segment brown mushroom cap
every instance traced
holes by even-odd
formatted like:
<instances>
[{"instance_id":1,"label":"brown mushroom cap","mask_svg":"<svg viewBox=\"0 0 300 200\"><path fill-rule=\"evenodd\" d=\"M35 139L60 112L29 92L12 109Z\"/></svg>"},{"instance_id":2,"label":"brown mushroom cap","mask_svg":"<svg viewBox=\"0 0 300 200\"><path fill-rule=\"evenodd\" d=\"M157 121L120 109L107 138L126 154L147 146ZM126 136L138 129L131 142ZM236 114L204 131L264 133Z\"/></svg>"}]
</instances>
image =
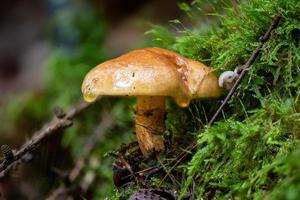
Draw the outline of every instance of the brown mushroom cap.
<instances>
[{"instance_id":1,"label":"brown mushroom cap","mask_svg":"<svg viewBox=\"0 0 300 200\"><path fill-rule=\"evenodd\" d=\"M99 96L106 95L119 96L117 95L128 96L169 96L174 98L178 105L183 107L188 105L191 99L198 98L205 98L218 97L221 91L218 85L218 78L213 74L211 69L199 62L186 58L175 52L159 48L146 48L132 51L119 57L103 63L97 66L88 73L85 78L82 85L82 91L86 101L93 101Z\"/></svg>"}]
</instances>

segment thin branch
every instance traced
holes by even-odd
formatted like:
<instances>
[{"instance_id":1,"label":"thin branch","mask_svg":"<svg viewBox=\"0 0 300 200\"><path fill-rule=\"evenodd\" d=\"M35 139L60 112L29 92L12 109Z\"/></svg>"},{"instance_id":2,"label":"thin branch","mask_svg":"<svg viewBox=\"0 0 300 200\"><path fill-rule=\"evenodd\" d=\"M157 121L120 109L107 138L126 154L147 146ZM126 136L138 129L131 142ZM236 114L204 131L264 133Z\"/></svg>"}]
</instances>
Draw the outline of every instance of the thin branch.
<instances>
[{"instance_id":1,"label":"thin branch","mask_svg":"<svg viewBox=\"0 0 300 200\"><path fill-rule=\"evenodd\" d=\"M103 137L108 129L109 129L115 124L113 120L112 121L112 117L105 112L103 112L102 115L102 119L101 123L97 126L93 133L89 138L85 145L84 145L82 153L80 157L76 162L76 163L71 171L66 175L68 184L66 186L62 185L60 186L52 192L51 193L47 199L48 200L66 199L67 196L73 196L80 193L81 194L85 192L84 189L88 188L88 186L84 186L76 183L77 179L84 173L83 169L92 151L95 147L96 145Z\"/></svg>"},{"instance_id":2,"label":"thin branch","mask_svg":"<svg viewBox=\"0 0 300 200\"><path fill-rule=\"evenodd\" d=\"M261 37L260 38L260 43L254 51L246 63L243 65L242 70L240 73L239 77L220 106L211 119L208 124L208 126L211 126L215 121L221 111L230 99L234 94L237 88L244 77L248 68L254 63L258 56L264 43L270 38L270 36L274 29L276 29L277 25L278 25L281 18L281 14L277 14L272 22L271 26L268 29L265 34Z\"/></svg>"},{"instance_id":3,"label":"thin branch","mask_svg":"<svg viewBox=\"0 0 300 200\"><path fill-rule=\"evenodd\" d=\"M164 176L168 176L172 182L175 188L176 183L178 185L176 186L181 186L181 185L172 174L170 174L166 167L163 163L159 158L160 157L156 156L157 159L162 168L165 172L167 174ZM159 185L158 183L159 187L160 187L163 181L164 180L160 181Z\"/></svg>"},{"instance_id":4,"label":"thin branch","mask_svg":"<svg viewBox=\"0 0 300 200\"><path fill-rule=\"evenodd\" d=\"M32 138L32 139L28 141L17 151L13 154L13 158L9 159L9 160L4 158L0 164L0 178L3 178L11 169L15 169L22 161L24 156L29 154L37 148L44 139L60 130L62 130L72 125L72 119L90 106L92 104L84 103L86 102L81 102L73 107L67 112L65 116L60 118L56 117L51 120L50 122L43 126L43 128L35 133Z\"/></svg>"},{"instance_id":5,"label":"thin branch","mask_svg":"<svg viewBox=\"0 0 300 200\"><path fill-rule=\"evenodd\" d=\"M111 116L109 116L105 111L102 115L103 119L99 125L97 126L92 135L89 139L85 145L83 149L83 152L80 159L78 159L76 163L74 168L71 171L69 177L70 181L73 182L79 177L86 161L89 157L92 151L96 145L99 141L101 137L103 137L106 131L114 125L114 123Z\"/></svg>"}]
</instances>

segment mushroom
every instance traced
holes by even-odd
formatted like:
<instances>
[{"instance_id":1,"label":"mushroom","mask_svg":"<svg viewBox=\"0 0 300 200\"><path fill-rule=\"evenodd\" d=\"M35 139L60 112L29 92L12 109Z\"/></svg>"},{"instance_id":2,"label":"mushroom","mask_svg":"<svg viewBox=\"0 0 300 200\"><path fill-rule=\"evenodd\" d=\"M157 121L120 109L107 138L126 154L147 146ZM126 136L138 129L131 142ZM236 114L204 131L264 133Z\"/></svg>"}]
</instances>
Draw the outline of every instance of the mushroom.
<instances>
[{"instance_id":1,"label":"mushroom","mask_svg":"<svg viewBox=\"0 0 300 200\"><path fill-rule=\"evenodd\" d=\"M105 95L120 96L133 96L137 98L137 104L135 110L135 125L137 138L141 152L145 155L151 150L160 151L164 150L163 134L165 130L165 101L166 97L172 97L180 107L187 107L191 100L197 98L209 98L218 97L221 93L217 77L213 74L211 69L199 62L186 58L175 52L159 48L145 48L132 51L117 58L105 62L97 66L88 73L85 78L82 85L82 90L85 100L89 102L93 101L99 96Z\"/></svg>"},{"instance_id":2,"label":"mushroom","mask_svg":"<svg viewBox=\"0 0 300 200\"><path fill-rule=\"evenodd\" d=\"M222 73L219 77L218 83L220 87L225 89L226 90L230 90L233 86L238 77L238 74L233 71L226 71Z\"/></svg>"},{"instance_id":3,"label":"mushroom","mask_svg":"<svg viewBox=\"0 0 300 200\"><path fill-rule=\"evenodd\" d=\"M240 74L243 69L243 66L237 66L234 71L226 71L224 72L219 76L218 83L220 87L225 89L226 90L231 90L235 83L238 79Z\"/></svg>"}]
</instances>

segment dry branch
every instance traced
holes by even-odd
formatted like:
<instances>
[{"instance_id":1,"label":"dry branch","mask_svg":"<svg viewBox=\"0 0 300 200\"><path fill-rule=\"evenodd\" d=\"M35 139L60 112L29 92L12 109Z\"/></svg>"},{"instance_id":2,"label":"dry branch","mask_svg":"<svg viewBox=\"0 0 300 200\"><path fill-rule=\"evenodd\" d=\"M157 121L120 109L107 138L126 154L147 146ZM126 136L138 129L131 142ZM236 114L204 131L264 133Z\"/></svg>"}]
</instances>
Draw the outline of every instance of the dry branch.
<instances>
[{"instance_id":1,"label":"dry branch","mask_svg":"<svg viewBox=\"0 0 300 200\"><path fill-rule=\"evenodd\" d=\"M50 122L43 126L43 128L35 133L32 138L24 144L22 146L19 150L14 153L10 159L4 158L0 164L0 178L3 178L10 170L15 169L18 165L26 160L27 159L23 159L39 146L42 141L46 138L60 130L64 129L71 126L72 124L72 119L90 106L92 104L81 102L70 109L63 117L59 117L57 116L50 121Z\"/></svg>"},{"instance_id":2,"label":"dry branch","mask_svg":"<svg viewBox=\"0 0 300 200\"><path fill-rule=\"evenodd\" d=\"M82 153L80 157L76 162L76 163L71 171L70 169L70 173L66 175L67 183L69 184L65 185L62 185L53 191L47 199L48 200L66 199L68 196L81 195L86 191L83 190L89 187L86 185L82 185L75 183L78 179L83 173L83 169L92 151L95 147L97 143L101 140L108 129L112 127L114 123L110 115L109 115L105 112L103 113L102 114L102 120L100 124L96 127L93 133L89 138L85 145L84 145Z\"/></svg>"},{"instance_id":3,"label":"dry branch","mask_svg":"<svg viewBox=\"0 0 300 200\"><path fill-rule=\"evenodd\" d=\"M90 154L94 148L101 137L103 137L106 131L107 130L112 127L114 123L110 115L109 115L105 113L103 114L102 115L102 119L103 118L101 122L96 128L93 133L89 138L83 149L82 154L80 159L78 159L75 165L75 166L70 173L69 178L71 182L74 182L79 176L82 170L87 159L89 158Z\"/></svg>"}]
</instances>

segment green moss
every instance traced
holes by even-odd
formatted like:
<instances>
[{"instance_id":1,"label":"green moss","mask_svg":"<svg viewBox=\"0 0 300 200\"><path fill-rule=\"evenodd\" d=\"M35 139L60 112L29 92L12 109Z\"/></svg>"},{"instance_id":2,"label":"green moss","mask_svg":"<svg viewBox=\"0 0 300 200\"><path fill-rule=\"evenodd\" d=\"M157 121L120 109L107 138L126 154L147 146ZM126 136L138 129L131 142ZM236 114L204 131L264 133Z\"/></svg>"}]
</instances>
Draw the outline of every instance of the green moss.
<instances>
[{"instance_id":1,"label":"green moss","mask_svg":"<svg viewBox=\"0 0 300 200\"><path fill-rule=\"evenodd\" d=\"M181 197L189 192L193 181L196 186L194 192L198 199L227 199L233 197L237 199L261 199L267 197L271 199L295 199L300 193L300 186L298 180L300 171L296 168L300 163L296 157L299 147L299 105L299 71L300 55L299 38L296 34L300 28L300 1L292 0L285 1L279 0L252 0L250 1L240 1L238 6L227 5L223 10L219 8L217 2L208 5L221 13L213 16L218 16L220 24L214 23L210 28L196 27L192 29L186 29L178 36L174 36L176 42L172 41L166 33L159 34L159 29L155 26L154 37L159 37L160 44L164 47L173 49L188 57L201 61L214 68L218 74L226 70L232 70L237 66L244 64L258 44L259 38L270 25L276 14L280 12L282 16L280 24L263 47L260 55L251 68L237 91L237 95L229 103L215 125L198 130L198 149L192 157L191 161L183 165L187 178L181 190ZM194 104L189 107L192 114L186 121L196 120L201 122L199 127L205 123L205 117L195 116L199 110L203 110L200 104L193 109ZM194 15L206 1L194 1L189 7L185 4L180 7L186 11ZM205 105L205 116L211 116L216 109L210 109ZM210 106L216 108L217 102L212 102ZM172 117L181 119L181 115L176 115ZM169 119L169 124L176 120Z\"/></svg>"},{"instance_id":2,"label":"green moss","mask_svg":"<svg viewBox=\"0 0 300 200\"><path fill-rule=\"evenodd\" d=\"M207 197L213 192L221 192L219 198L225 198L236 197L252 199L273 189L276 184L281 181L285 174L279 174L277 169L282 164L281 159L298 148L299 142L296 138L298 129L294 127L300 119L300 115L294 115L300 110L294 110L295 103L279 101L272 99L262 108L257 110L248 118L241 122L231 119L217 123L213 126L205 129L205 131L198 136L198 141L199 149L187 166L186 170L188 178L182 191L184 194L192 181L197 181L198 188L196 192L198 196ZM299 126L298 122L295 126Z\"/></svg>"}]
</instances>

